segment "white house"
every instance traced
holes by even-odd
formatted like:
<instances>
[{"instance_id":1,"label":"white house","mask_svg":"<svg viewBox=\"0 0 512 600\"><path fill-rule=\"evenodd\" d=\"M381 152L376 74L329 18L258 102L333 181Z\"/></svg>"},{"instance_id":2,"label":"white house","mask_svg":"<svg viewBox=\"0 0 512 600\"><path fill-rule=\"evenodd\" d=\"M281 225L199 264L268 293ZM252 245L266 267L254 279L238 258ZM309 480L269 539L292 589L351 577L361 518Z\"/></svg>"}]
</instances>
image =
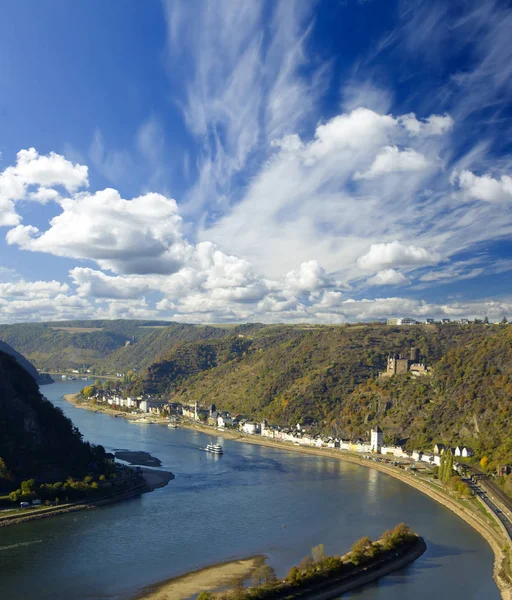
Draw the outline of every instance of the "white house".
<instances>
[{"instance_id":1,"label":"white house","mask_svg":"<svg viewBox=\"0 0 512 600\"><path fill-rule=\"evenodd\" d=\"M247 421L243 424L242 429L242 431L248 434L256 434L260 432L260 424L253 421Z\"/></svg>"},{"instance_id":2,"label":"white house","mask_svg":"<svg viewBox=\"0 0 512 600\"><path fill-rule=\"evenodd\" d=\"M419 451L413 451L412 454L412 459L415 461L421 461L423 454L423 452Z\"/></svg>"},{"instance_id":3,"label":"white house","mask_svg":"<svg viewBox=\"0 0 512 600\"><path fill-rule=\"evenodd\" d=\"M471 457L475 454L473 449L469 447L464 447L462 450L462 457Z\"/></svg>"},{"instance_id":4,"label":"white house","mask_svg":"<svg viewBox=\"0 0 512 600\"><path fill-rule=\"evenodd\" d=\"M227 426L231 426L233 422L233 420L231 417L219 415L217 418L217 426L220 428L224 428Z\"/></svg>"}]
</instances>

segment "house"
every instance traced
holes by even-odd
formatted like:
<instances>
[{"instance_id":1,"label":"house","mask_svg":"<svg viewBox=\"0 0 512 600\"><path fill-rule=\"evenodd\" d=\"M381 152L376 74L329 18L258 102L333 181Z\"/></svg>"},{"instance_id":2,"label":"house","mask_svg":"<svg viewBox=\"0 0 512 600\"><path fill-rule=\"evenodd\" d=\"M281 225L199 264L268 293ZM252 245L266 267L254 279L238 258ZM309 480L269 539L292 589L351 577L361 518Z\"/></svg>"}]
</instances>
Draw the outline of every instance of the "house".
<instances>
[{"instance_id":1,"label":"house","mask_svg":"<svg viewBox=\"0 0 512 600\"><path fill-rule=\"evenodd\" d=\"M439 455L443 454L446 448L446 447L444 444L438 443L434 445L434 455Z\"/></svg>"},{"instance_id":2,"label":"house","mask_svg":"<svg viewBox=\"0 0 512 600\"><path fill-rule=\"evenodd\" d=\"M233 422L231 416L229 416L225 413L217 416L217 426L220 428L224 428L227 426L232 426Z\"/></svg>"},{"instance_id":3,"label":"house","mask_svg":"<svg viewBox=\"0 0 512 600\"><path fill-rule=\"evenodd\" d=\"M423 454L423 452L419 451L413 451L412 454L412 459L415 461L421 461Z\"/></svg>"},{"instance_id":4,"label":"house","mask_svg":"<svg viewBox=\"0 0 512 600\"><path fill-rule=\"evenodd\" d=\"M469 447L464 447L462 450L461 456L465 458L471 457L474 456L475 453L473 449Z\"/></svg>"},{"instance_id":5,"label":"house","mask_svg":"<svg viewBox=\"0 0 512 600\"><path fill-rule=\"evenodd\" d=\"M387 325L410 325L419 323L414 319L405 317L404 317L400 318L388 318L387 321Z\"/></svg>"},{"instance_id":6,"label":"house","mask_svg":"<svg viewBox=\"0 0 512 600\"><path fill-rule=\"evenodd\" d=\"M248 434L256 434L260 432L260 424L253 421L246 421L242 427L242 431Z\"/></svg>"},{"instance_id":7,"label":"house","mask_svg":"<svg viewBox=\"0 0 512 600\"><path fill-rule=\"evenodd\" d=\"M463 448L459 446L455 447L454 456L460 457L462 454L462 450Z\"/></svg>"},{"instance_id":8,"label":"house","mask_svg":"<svg viewBox=\"0 0 512 600\"><path fill-rule=\"evenodd\" d=\"M498 477L502 477L510 474L512 471L511 467L508 465L498 465L497 470L497 475Z\"/></svg>"}]
</instances>

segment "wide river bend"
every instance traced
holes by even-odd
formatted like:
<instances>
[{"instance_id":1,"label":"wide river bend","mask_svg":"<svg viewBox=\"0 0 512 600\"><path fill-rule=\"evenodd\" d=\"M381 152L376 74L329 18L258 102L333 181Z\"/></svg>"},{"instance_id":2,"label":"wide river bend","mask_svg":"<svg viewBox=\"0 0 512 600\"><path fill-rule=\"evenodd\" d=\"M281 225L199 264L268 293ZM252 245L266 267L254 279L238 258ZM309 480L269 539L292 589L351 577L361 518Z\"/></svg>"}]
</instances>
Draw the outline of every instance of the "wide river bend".
<instances>
[{"instance_id":1,"label":"wide river bend","mask_svg":"<svg viewBox=\"0 0 512 600\"><path fill-rule=\"evenodd\" d=\"M404 521L425 538L429 549L419 560L405 569L344 597L362 600L431 599L499 600L500 596L492 577L493 555L484 538L447 509L398 480L377 471L326 457L310 456L267 447L220 439L226 452L221 458L201 451L208 442L217 438L186 429L172 430L160 425L136 425L124 419L78 409L62 400L62 395L75 392L87 384L83 381L65 382L41 387L43 393L69 416L88 440L111 449L145 450L162 460L162 469L172 471L177 477L165 487L131 500L102 508L0 529L0 597L5 600L123 600L131 598L145 586L213 563L263 553L280 576L291 566L298 563L314 544L324 543L327 553L342 553L363 534L374 539L384 530Z\"/></svg>"}]
</instances>

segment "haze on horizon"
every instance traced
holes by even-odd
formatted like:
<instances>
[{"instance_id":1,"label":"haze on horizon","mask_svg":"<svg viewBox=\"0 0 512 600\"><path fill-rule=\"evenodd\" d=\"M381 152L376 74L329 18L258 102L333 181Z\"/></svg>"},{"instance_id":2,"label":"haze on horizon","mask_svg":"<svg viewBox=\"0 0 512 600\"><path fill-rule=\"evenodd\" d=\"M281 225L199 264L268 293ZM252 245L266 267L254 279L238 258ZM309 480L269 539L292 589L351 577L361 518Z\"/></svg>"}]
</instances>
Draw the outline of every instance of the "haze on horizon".
<instances>
[{"instance_id":1,"label":"haze on horizon","mask_svg":"<svg viewBox=\"0 0 512 600\"><path fill-rule=\"evenodd\" d=\"M399 316L511 318L512 222L511 98L512 86L512 8L503 0L419 0L271 1L207 0L124 3L6 0L0 27L0 322L105 318L166 319L200 324L243 321L337 323Z\"/></svg>"}]
</instances>

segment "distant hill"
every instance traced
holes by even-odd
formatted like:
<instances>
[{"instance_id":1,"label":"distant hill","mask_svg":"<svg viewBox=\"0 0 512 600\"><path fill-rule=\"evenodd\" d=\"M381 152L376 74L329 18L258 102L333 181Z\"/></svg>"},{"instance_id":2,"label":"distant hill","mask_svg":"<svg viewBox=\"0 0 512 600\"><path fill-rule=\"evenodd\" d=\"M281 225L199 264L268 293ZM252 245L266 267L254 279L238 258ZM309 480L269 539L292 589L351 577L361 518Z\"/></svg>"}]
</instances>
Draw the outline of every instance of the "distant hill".
<instances>
[{"instance_id":1,"label":"distant hill","mask_svg":"<svg viewBox=\"0 0 512 600\"><path fill-rule=\"evenodd\" d=\"M128 342L132 343L150 334L156 328L169 325L166 321L96 320L94 321L73 321L0 325L0 338L17 350L43 371L60 371L84 365L88 367L95 362L104 358L123 346Z\"/></svg>"},{"instance_id":2,"label":"distant hill","mask_svg":"<svg viewBox=\"0 0 512 600\"><path fill-rule=\"evenodd\" d=\"M11 355L0 351L0 459L0 489L8 489L23 479L35 477L40 480L86 474L88 465L96 459L96 449L81 441L81 435L63 413L41 395L37 383Z\"/></svg>"}]
</instances>

